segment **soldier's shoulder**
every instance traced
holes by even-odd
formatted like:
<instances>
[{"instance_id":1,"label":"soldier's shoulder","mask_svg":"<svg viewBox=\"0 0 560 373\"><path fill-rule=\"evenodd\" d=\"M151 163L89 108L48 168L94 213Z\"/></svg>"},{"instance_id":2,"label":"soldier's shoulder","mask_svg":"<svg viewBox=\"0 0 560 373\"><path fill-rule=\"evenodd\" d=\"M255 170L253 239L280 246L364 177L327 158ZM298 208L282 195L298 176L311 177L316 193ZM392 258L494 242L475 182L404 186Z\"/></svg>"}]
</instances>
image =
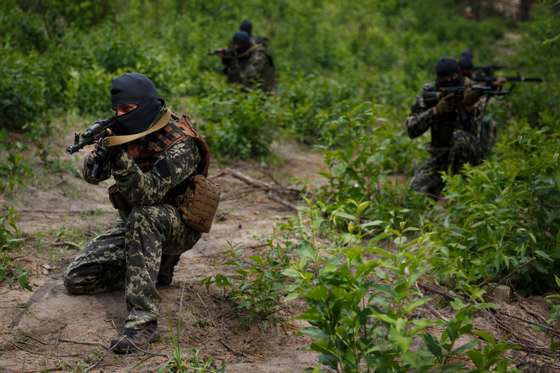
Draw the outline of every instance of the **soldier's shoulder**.
<instances>
[{"instance_id":1,"label":"soldier's shoulder","mask_svg":"<svg viewBox=\"0 0 560 373\"><path fill-rule=\"evenodd\" d=\"M198 148L195 140L191 136L186 136L186 137L172 145L165 151L164 158L177 158L196 152L198 152Z\"/></svg>"}]
</instances>

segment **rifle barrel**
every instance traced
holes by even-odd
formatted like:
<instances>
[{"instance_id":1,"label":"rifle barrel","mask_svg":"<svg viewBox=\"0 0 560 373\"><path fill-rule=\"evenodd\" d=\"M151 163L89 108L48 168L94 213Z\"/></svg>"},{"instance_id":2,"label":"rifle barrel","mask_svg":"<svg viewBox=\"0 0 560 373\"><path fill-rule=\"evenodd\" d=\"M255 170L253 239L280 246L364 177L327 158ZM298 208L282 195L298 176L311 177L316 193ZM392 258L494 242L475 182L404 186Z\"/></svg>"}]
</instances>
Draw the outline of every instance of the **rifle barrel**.
<instances>
[{"instance_id":1,"label":"rifle barrel","mask_svg":"<svg viewBox=\"0 0 560 373\"><path fill-rule=\"evenodd\" d=\"M544 79L539 77L532 77L516 76L506 77L508 76L504 77L507 81L516 82L529 82L540 83L544 82Z\"/></svg>"}]
</instances>

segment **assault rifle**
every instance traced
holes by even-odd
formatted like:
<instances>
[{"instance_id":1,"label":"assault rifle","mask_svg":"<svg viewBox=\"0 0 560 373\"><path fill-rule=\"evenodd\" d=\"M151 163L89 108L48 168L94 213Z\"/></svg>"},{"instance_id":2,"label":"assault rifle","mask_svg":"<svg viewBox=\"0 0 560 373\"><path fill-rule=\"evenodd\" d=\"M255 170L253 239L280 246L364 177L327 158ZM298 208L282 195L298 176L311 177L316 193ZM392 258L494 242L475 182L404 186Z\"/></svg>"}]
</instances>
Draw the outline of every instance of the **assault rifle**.
<instances>
[{"instance_id":1,"label":"assault rifle","mask_svg":"<svg viewBox=\"0 0 560 373\"><path fill-rule=\"evenodd\" d=\"M539 77L526 77L519 75L515 76L506 76L502 77L507 81L505 82L521 82L540 83L544 82L544 79ZM491 84L495 82L498 78L499 77L493 76L486 76L482 77L474 77L473 80L478 82L482 82Z\"/></svg>"},{"instance_id":2,"label":"assault rifle","mask_svg":"<svg viewBox=\"0 0 560 373\"><path fill-rule=\"evenodd\" d=\"M494 71L499 70L508 69L509 67L505 65L495 64L491 64L487 65L483 65L475 66L471 69L476 73L482 73L482 75L486 76L490 76L494 75Z\"/></svg>"},{"instance_id":3,"label":"assault rifle","mask_svg":"<svg viewBox=\"0 0 560 373\"><path fill-rule=\"evenodd\" d=\"M232 50L224 48L221 48L208 52L208 55L221 57L223 59L233 59L237 58L237 55Z\"/></svg>"},{"instance_id":4,"label":"assault rifle","mask_svg":"<svg viewBox=\"0 0 560 373\"><path fill-rule=\"evenodd\" d=\"M85 129L83 133L75 133L74 144L67 147L66 151L70 154L77 152L83 148L87 145L90 145L95 143L102 139L106 136L106 130L110 128L117 123L116 121L116 117L114 117L104 120L99 120L93 123L92 125Z\"/></svg>"},{"instance_id":5,"label":"assault rifle","mask_svg":"<svg viewBox=\"0 0 560 373\"><path fill-rule=\"evenodd\" d=\"M495 89L494 87L487 85L474 85L470 87L460 86L442 87L435 91L425 91L423 94L423 100L427 106L432 106L436 104L442 98L450 94L462 96L466 89L471 89L481 93L482 95L487 97L500 96L505 96L510 94L511 92L508 90Z\"/></svg>"}]
</instances>

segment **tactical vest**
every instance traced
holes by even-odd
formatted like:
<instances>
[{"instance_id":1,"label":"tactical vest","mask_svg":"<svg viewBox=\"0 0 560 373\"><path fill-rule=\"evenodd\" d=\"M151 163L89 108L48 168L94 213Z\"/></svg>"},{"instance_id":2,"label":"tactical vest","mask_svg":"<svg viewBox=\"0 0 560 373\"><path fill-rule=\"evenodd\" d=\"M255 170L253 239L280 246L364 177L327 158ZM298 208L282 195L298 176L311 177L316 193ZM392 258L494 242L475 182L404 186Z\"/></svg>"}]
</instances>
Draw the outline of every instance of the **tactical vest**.
<instances>
[{"instance_id":1,"label":"tactical vest","mask_svg":"<svg viewBox=\"0 0 560 373\"><path fill-rule=\"evenodd\" d=\"M172 120L167 125L160 130L149 135L141 139L128 144L127 149L128 154L137 164L143 172L147 172L153 168L160 154L179 142L184 141L189 137L193 139L197 145L201 158L201 160L194 175L202 175L206 177L208 174L210 155L208 146L193 127L190 120L187 116L178 116L172 113ZM184 194L189 185L189 178L169 191L166 195L164 201L176 206L176 198Z\"/></svg>"},{"instance_id":2,"label":"tactical vest","mask_svg":"<svg viewBox=\"0 0 560 373\"><path fill-rule=\"evenodd\" d=\"M172 113L174 121L170 122L160 130L140 140L135 141L127 145L127 153L138 165L144 173L152 169L160 153L164 152L177 143L185 140L186 138L191 137L197 144L201 157L201 161L197 170L197 174L201 174L207 177L210 156L208 146L193 127L188 117L184 116L180 117Z\"/></svg>"}]
</instances>

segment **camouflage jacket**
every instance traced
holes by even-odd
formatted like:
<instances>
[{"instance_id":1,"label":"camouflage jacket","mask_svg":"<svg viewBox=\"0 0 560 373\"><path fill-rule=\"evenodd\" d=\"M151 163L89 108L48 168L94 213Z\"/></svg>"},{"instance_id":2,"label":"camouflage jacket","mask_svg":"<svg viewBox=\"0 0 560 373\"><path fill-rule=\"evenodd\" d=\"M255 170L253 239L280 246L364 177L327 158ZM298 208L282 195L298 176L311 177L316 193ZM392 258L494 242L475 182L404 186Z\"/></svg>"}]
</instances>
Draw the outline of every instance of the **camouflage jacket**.
<instances>
[{"instance_id":1,"label":"camouflage jacket","mask_svg":"<svg viewBox=\"0 0 560 373\"><path fill-rule=\"evenodd\" d=\"M167 149L157 154L149 163L143 162L142 169L138 162L138 158L135 153L139 149L150 147L150 135L133 143L140 146L123 146L111 162L107 162L102 165L103 169L99 177L91 177L91 169L96 162L90 154L85 160L83 171L84 178L87 182L95 184L112 176L120 193L126 200L130 206L155 205L165 203L173 203L177 194L184 192L183 187L190 176L196 174L202 159L200 151L196 142L193 138L187 137L176 143ZM175 124L178 120L172 117L169 122Z\"/></svg>"},{"instance_id":2,"label":"camouflage jacket","mask_svg":"<svg viewBox=\"0 0 560 373\"><path fill-rule=\"evenodd\" d=\"M478 129L476 112L469 112L463 109L460 109L452 113L441 115L436 115L433 109L434 105L427 103L424 99L424 92L436 91L435 84L428 82L423 88L420 94L417 96L416 101L411 108L411 113L406 121L407 130L409 137L413 139L422 135L429 129L431 130L431 142L430 144L432 149L442 148L446 148L450 146L453 132L458 129L464 130L477 136Z\"/></svg>"},{"instance_id":3,"label":"camouflage jacket","mask_svg":"<svg viewBox=\"0 0 560 373\"><path fill-rule=\"evenodd\" d=\"M267 91L274 90L276 85L275 70L272 58L267 54L266 49L262 44L254 43L252 47L245 53L227 61L224 65L225 67L224 71L228 78L228 81L232 83L238 83L248 88L256 86Z\"/></svg>"}]
</instances>

